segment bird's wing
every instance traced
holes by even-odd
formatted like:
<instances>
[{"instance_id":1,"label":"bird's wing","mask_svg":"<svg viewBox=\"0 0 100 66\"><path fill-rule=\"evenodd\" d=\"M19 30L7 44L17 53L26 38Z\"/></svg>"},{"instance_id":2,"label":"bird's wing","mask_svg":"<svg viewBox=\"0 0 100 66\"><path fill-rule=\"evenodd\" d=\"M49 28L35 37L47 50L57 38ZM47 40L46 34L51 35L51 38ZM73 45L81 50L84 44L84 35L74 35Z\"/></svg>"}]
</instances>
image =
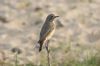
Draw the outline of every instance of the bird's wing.
<instances>
[{"instance_id":1,"label":"bird's wing","mask_svg":"<svg viewBox=\"0 0 100 66\"><path fill-rule=\"evenodd\" d=\"M40 41L46 40L44 39L52 32L53 28L51 28L46 25L44 26L43 27L40 34Z\"/></svg>"}]
</instances>

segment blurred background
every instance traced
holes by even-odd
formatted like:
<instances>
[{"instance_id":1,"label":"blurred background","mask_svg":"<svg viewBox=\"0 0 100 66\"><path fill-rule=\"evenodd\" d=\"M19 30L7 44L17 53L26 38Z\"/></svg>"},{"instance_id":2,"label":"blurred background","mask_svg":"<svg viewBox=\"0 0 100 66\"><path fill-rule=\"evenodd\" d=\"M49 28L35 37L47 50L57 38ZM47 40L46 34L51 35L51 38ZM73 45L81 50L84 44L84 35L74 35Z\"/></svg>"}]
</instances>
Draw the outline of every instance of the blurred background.
<instances>
[{"instance_id":1,"label":"blurred background","mask_svg":"<svg viewBox=\"0 0 100 66\"><path fill-rule=\"evenodd\" d=\"M50 47L49 45L51 51L50 53L51 65L54 66L78 66L78 64L80 64L79 66L88 66L99 66L100 64L100 0L0 0L0 61L1 65L4 61L7 65L10 64L14 64L15 60L15 55L13 51L15 51L12 49L18 49L20 50L20 54L18 54L18 62L20 65L29 64L33 66L35 65L36 66L38 65L43 66L47 66L47 60L46 56L47 56L45 48L42 49L44 50L40 53L35 52L34 47L36 45L39 38L39 36L40 30L47 16L47 15L52 13L61 17L58 18L54 20L57 25L56 31L50 43Z\"/></svg>"}]
</instances>

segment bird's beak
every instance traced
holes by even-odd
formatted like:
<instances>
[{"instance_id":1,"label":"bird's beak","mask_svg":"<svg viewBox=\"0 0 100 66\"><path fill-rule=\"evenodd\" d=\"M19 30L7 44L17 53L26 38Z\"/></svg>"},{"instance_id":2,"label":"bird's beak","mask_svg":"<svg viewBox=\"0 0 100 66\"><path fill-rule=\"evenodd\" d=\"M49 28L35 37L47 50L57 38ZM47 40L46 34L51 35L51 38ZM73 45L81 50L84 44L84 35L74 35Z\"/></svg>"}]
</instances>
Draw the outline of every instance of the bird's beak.
<instances>
[{"instance_id":1,"label":"bird's beak","mask_svg":"<svg viewBox=\"0 0 100 66\"><path fill-rule=\"evenodd\" d=\"M58 17L60 16L55 16L55 18Z\"/></svg>"}]
</instances>

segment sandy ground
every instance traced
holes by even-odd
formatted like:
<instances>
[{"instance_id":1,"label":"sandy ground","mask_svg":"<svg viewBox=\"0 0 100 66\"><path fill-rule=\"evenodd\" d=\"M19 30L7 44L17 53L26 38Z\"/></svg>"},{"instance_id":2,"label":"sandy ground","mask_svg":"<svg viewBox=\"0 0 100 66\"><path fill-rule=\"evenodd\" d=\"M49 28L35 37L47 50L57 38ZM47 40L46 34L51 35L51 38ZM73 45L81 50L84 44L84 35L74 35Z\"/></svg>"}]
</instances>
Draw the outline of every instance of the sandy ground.
<instances>
[{"instance_id":1,"label":"sandy ground","mask_svg":"<svg viewBox=\"0 0 100 66\"><path fill-rule=\"evenodd\" d=\"M5 55L6 59L6 61L13 61L14 59L14 55L11 50L12 49L16 47L20 49L22 52L19 56L19 60L22 60L19 62L25 63L29 62L27 61L37 62L38 55L39 54L35 52L34 47L37 43L39 36L39 34L41 27L43 24L47 15L52 13L57 15L61 17L58 18L54 20L57 25L56 31L51 41L50 46L52 53L54 57L59 57L55 60L61 61L61 59L66 60L64 59L66 56L67 60L69 56L77 58L82 61L85 57L89 56L94 55L99 52L100 52L100 11L100 0L0 0L0 58L2 61L2 56ZM45 49L42 49L44 50L40 53L45 53ZM70 47L70 49L67 48Z\"/></svg>"}]
</instances>

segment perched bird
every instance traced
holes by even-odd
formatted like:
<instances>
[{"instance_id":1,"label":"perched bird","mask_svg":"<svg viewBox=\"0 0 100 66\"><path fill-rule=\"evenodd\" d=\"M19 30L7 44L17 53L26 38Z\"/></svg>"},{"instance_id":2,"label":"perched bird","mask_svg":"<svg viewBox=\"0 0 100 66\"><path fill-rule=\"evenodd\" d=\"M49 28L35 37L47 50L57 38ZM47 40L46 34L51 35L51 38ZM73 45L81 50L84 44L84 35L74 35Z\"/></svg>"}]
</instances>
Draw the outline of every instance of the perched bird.
<instances>
[{"instance_id":1,"label":"perched bird","mask_svg":"<svg viewBox=\"0 0 100 66\"><path fill-rule=\"evenodd\" d=\"M56 16L53 14L49 14L47 17L43 26L40 33L40 38L38 42L40 46L39 49L39 53L42 49L42 45L44 44L45 41L51 40L50 39L54 33L56 25L55 24L53 20L57 17L58 17L60 16Z\"/></svg>"}]
</instances>

